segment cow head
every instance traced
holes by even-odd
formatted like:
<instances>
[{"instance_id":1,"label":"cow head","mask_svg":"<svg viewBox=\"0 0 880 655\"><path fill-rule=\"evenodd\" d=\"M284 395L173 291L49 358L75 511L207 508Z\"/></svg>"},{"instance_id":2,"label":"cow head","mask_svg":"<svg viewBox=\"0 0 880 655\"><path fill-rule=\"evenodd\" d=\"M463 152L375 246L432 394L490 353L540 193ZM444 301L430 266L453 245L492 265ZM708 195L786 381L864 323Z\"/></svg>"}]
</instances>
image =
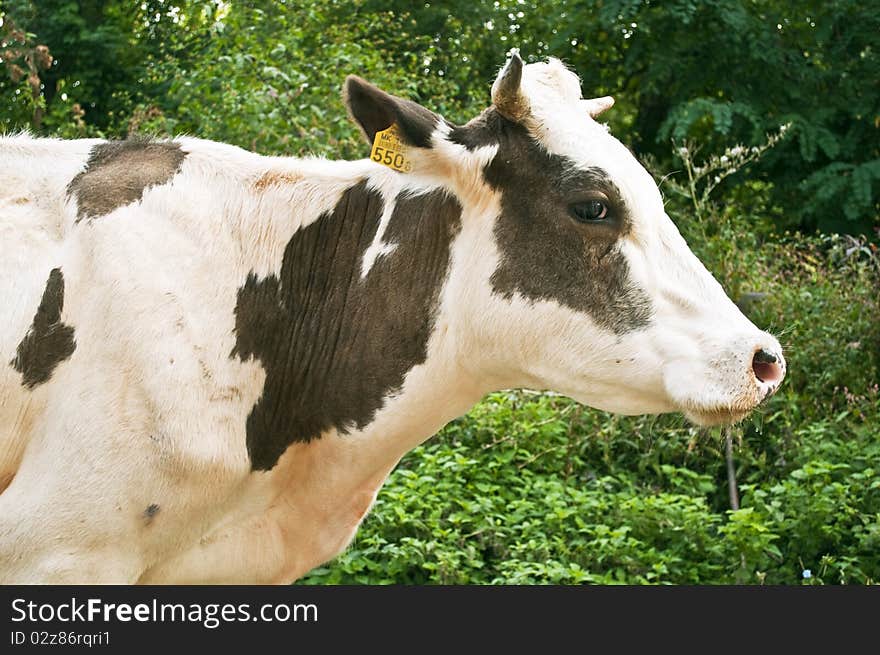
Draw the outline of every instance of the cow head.
<instances>
[{"instance_id":1,"label":"cow head","mask_svg":"<svg viewBox=\"0 0 880 655\"><path fill-rule=\"evenodd\" d=\"M357 78L348 78L346 92L350 111L369 139L394 122L412 149L412 185L442 185L460 199L463 210L443 295L441 322L455 333L461 362L485 388L525 387L556 390L590 406L626 414L680 411L701 426L738 420L777 389L786 371L779 341L751 323L725 294L720 285L693 254L666 213L658 186L629 150L594 119L614 102L610 98L582 99L578 78L557 60L527 65L514 53L492 86L492 106L466 125L456 126L414 103L391 96Z\"/></svg>"}]
</instances>

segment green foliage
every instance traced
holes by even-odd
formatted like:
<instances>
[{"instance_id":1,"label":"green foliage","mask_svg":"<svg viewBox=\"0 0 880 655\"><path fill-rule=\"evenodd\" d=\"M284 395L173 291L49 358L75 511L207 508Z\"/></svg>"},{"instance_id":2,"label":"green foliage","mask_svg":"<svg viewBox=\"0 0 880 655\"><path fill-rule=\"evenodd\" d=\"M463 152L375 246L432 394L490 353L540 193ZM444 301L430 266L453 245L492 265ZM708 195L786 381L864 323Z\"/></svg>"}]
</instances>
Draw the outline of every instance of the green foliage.
<instances>
[{"instance_id":1,"label":"green foliage","mask_svg":"<svg viewBox=\"0 0 880 655\"><path fill-rule=\"evenodd\" d=\"M725 0L709 2L674 1L661 3L621 0L602 4L600 16L633 34L620 47L628 89L637 90L639 113L634 125L642 149L661 157L664 144L669 138L694 138L716 152L732 140L753 145L766 133L785 123L792 123L793 136L759 167L761 177L774 182L772 200L785 210L781 222L786 227L820 227L826 230L868 231L877 225L880 187L875 168L880 154L877 126L880 89L869 80L878 67L880 18L874 9L854 0L784 2ZM740 175L729 182L742 182Z\"/></svg>"},{"instance_id":2,"label":"green foliage","mask_svg":"<svg viewBox=\"0 0 880 655\"><path fill-rule=\"evenodd\" d=\"M253 4L226 18L221 31L236 30L238 37L234 51L221 39L210 39L206 45L206 57L211 63L188 71L171 85L168 92L175 108L164 129L202 134L266 152L301 155L312 154L354 158L367 154L343 107L339 91L344 75L350 71L369 78L393 93L427 101L431 94L452 95L442 80L431 80L429 85L415 75L397 76L399 68L417 72L421 63L413 47L427 47L427 38L411 34L406 14L365 11L356 3L318 3L296 11L277 12L278 3L265 3L276 8L273 12ZM396 53L392 62L384 53Z\"/></svg>"},{"instance_id":3,"label":"green foliage","mask_svg":"<svg viewBox=\"0 0 880 655\"><path fill-rule=\"evenodd\" d=\"M597 446L593 420L544 421L575 406L562 398L496 393L469 415L448 427L441 436L412 452L393 473L351 547L328 566L315 569L302 583L404 583L408 584L531 583L677 583L799 583L806 568L818 572L812 581L867 583L880 577L880 474L868 464L880 454L877 436L863 423L850 438L839 424L811 426L812 434L798 432L785 453L792 461L775 464L772 474L760 484L744 485L743 506L736 513L714 506L719 476L695 471L717 469L712 446L693 446L697 431L654 423L652 439L622 447L614 443L613 476L593 467L584 455ZM753 452L739 451L747 466L766 453L756 446ZM877 420L878 400L874 395L871 420ZM818 451L803 445L819 437ZM634 431L644 427L644 419L634 419ZM671 462L689 459L689 469ZM594 419L606 423L612 418L599 416Z\"/></svg>"}]
</instances>

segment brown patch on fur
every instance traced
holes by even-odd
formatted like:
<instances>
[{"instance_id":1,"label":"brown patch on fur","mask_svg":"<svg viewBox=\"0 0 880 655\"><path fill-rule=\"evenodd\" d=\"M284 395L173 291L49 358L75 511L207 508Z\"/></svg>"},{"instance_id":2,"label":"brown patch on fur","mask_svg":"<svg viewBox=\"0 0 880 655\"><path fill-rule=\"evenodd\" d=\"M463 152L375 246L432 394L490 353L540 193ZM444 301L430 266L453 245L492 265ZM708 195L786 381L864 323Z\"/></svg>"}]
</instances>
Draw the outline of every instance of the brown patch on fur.
<instances>
[{"instance_id":1,"label":"brown patch on fur","mask_svg":"<svg viewBox=\"0 0 880 655\"><path fill-rule=\"evenodd\" d=\"M74 328L61 322L61 314L64 304L64 279L60 267L50 271L44 292L30 328L17 347L16 356L10 364L22 375L22 384L29 389L33 388L48 381L56 367L65 360L71 357L76 347L74 336Z\"/></svg>"},{"instance_id":2,"label":"brown patch on fur","mask_svg":"<svg viewBox=\"0 0 880 655\"><path fill-rule=\"evenodd\" d=\"M295 184L303 179L303 175L299 173L288 171L273 171L271 170L266 172L258 179L254 182L253 187L254 190L261 193L265 191L268 187Z\"/></svg>"},{"instance_id":3,"label":"brown patch on fur","mask_svg":"<svg viewBox=\"0 0 880 655\"><path fill-rule=\"evenodd\" d=\"M580 169L566 157L549 153L536 142L526 128L505 118L495 109L490 109L477 119L450 132L450 141L472 149L497 143L498 153L484 171L484 177L490 188L501 193L501 213L493 231L502 257L491 279L493 290L507 299L518 293L531 300L554 300L574 310L588 313L599 326L620 335L646 327L653 317L649 296L631 281L626 258L618 247L618 241L631 230L628 208L615 184L601 168ZM582 224L572 218L571 204L601 197L609 205L610 219L594 224Z\"/></svg>"},{"instance_id":4,"label":"brown patch on fur","mask_svg":"<svg viewBox=\"0 0 880 655\"><path fill-rule=\"evenodd\" d=\"M230 386L226 386L214 390L209 398L210 402L215 402L239 400L242 398L242 392L238 387Z\"/></svg>"},{"instance_id":5,"label":"brown patch on fur","mask_svg":"<svg viewBox=\"0 0 880 655\"><path fill-rule=\"evenodd\" d=\"M156 516L160 511L160 507L158 504L152 503L143 511L142 515L144 522L147 526L151 525Z\"/></svg>"},{"instance_id":6,"label":"brown patch on fur","mask_svg":"<svg viewBox=\"0 0 880 655\"><path fill-rule=\"evenodd\" d=\"M101 143L93 147L85 169L74 177L67 188L68 194L76 196L78 202L77 223L83 219L103 216L118 208L140 200L148 188L167 183L178 173L186 155L175 142L153 142L142 139L130 139L125 141Z\"/></svg>"},{"instance_id":7,"label":"brown patch on fur","mask_svg":"<svg viewBox=\"0 0 880 655\"><path fill-rule=\"evenodd\" d=\"M0 494L9 486L16 475L17 471L13 471L3 475L0 479Z\"/></svg>"},{"instance_id":8,"label":"brown patch on fur","mask_svg":"<svg viewBox=\"0 0 880 655\"><path fill-rule=\"evenodd\" d=\"M388 397L401 388L407 371L424 361L450 258L450 244L460 229L461 205L441 191L398 197L383 239L397 248L378 259L366 278L361 277L362 258L375 236L385 204L380 193L361 182L344 192L334 209L294 234L287 245L279 273L262 278L250 272L238 292L235 314L236 343L230 357L259 360L267 374L262 393L247 419L247 448L254 470L270 470L292 442L314 440L333 427L343 434L367 426Z\"/></svg>"}]
</instances>

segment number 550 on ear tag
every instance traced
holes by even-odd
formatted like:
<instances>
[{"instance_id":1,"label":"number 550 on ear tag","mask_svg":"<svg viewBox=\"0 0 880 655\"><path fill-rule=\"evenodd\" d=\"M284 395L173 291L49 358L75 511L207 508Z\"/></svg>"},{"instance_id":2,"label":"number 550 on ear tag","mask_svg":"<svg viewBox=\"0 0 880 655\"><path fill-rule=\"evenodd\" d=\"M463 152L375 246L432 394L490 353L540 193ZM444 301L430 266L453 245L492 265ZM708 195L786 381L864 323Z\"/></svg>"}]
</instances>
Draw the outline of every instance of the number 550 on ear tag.
<instances>
[{"instance_id":1,"label":"number 550 on ear tag","mask_svg":"<svg viewBox=\"0 0 880 655\"><path fill-rule=\"evenodd\" d=\"M401 138L397 125L393 124L388 128L376 133L371 152L372 160L398 171L407 173L412 170L412 161L407 157L408 146Z\"/></svg>"}]
</instances>

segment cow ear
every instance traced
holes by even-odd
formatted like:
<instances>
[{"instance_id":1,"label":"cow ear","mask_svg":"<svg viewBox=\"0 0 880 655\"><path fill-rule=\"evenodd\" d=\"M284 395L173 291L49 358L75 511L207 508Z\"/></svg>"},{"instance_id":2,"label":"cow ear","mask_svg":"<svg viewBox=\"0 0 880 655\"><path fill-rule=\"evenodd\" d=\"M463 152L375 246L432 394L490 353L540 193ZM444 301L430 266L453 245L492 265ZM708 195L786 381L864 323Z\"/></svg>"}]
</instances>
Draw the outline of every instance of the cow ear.
<instances>
[{"instance_id":1,"label":"cow ear","mask_svg":"<svg viewBox=\"0 0 880 655\"><path fill-rule=\"evenodd\" d=\"M373 143L376 133L388 128L393 124L397 125L401 136L409 145L422 148L431 148L431 136L442 119L436 114L414 102L391 95L359 77L351 75L346 78L343 90L343 98L350 114L362 131L369 144Z\"/></svg>"},{"instance_id":2,"label":"cow ear","mask_svg":"<svg viewBox=\"0 0 880 655\"><path fill-rule=\"evenodd\" d=\"M503 116L511 121L518 122L526 118L530 109L528 101L521 89L523 62L518 51L514 48L508 61L498 75L492 87L491 93L492 101L498 112Z\"/></svg>"}]
</instances>

